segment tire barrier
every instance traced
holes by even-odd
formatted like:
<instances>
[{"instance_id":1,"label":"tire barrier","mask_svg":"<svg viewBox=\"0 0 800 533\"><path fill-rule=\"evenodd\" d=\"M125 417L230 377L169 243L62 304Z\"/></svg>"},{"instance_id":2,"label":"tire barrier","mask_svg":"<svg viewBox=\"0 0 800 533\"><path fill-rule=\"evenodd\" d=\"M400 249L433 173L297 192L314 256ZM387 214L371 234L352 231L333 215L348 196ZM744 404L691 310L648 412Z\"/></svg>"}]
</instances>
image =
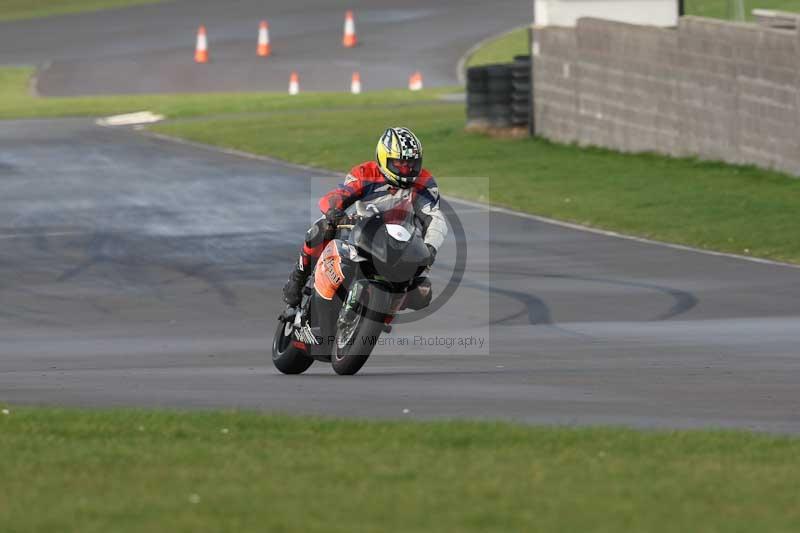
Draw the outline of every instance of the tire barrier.
<instances>
[{"instance_id":1,"label":"tire barrier","mask_svg":"<svg viewBox=\"0 0 800 533\"><path fill-rule=\"evenodd\" d=\"M468 127L484 127L489 125L489 106L488 73L486 67L473 67L468 69L467 74L467 108L466 110Z\"/></svg>"},{"instance_id":2,"label":"tire barrier","mask_svg":"<svg viewBox=\"0 0 800 533\"><path fill-rule=\"evenodd\" d=\"M516 56L513 63L488 65L468 68L467 73L467 88L466 111L468 128L484 127L499 128L523 128L527 126L530 118L531 69L530 56Z\"/></svg>"},{"instance_id":3,"label":"tire barrier","mask_svg":"<svg viewBox=\"0 0 800 533\"><path fill-rule=\"evenodd\" d=\"M515 56L511 69L512 81L512 102L511 106L512 110L511 117L512 125L516 127L528 127L530 119L532 86L531 85L531 63L530 56L526 55Z\"/></svg>"},{"instance_id":4,"label":"tire barrier","mask_svg":"<svg viewBox=\"0 0 800 533\"><path fill-rule=\"evenodd\" d=\"M511 108L511 96L513 89L512 84L511 69L509 65L503 64L487 66L488 88L490 101L489 114L489 123L492 128L507 128L511 126L512 111Z\"/></svg>"}]
</instances>

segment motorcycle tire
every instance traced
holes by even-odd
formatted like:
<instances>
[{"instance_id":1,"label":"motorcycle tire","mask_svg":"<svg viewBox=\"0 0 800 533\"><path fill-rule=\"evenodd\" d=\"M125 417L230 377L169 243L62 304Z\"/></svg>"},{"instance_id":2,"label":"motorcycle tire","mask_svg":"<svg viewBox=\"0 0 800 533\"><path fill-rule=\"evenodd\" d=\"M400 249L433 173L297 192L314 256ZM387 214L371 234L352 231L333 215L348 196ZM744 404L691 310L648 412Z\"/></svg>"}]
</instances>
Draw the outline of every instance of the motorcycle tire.
<instances>
[{"instance_id":1,"label":"motorcycle tire","mask_svg":"<svg viewBox=\"0 0 800 533\"><path fill-rule=\"evenodd\" d=\"M477 92L486 92L488 89L488 82L486 79L480 80L471 80L471 79L467 81L467 93L469 94Z\"/></svg>"},{"instance_id":2,"label":"motorcycle tire","mask_svg":"<svg viewBox=\"0 0 800 533\"><path fill-rule=\"evenodd\" d=\"M332 349L331 361L334 371L340 375L354 375L360 370L369 357L380 335L384 329L384 322L377 316L388 311L391 300L391 294L372 284L369 288L369 294L366 307L362 304L355 314L356 323L351 327L355 328L346 339L342 338L343 331L338 327Z\"/></svg>"},{"instance_id":3,"label":"motorcycle tire","mask_svg":"<svg viewBox=\"0 0 800 533\"><path fill-rule=\"evenodd\" d=\"M518 81L516 80L512 82L513 91L511 92L528 94L531 89L531 85L529 80L525 81Z\"/></svg>"},{"instance_id":4,"label":"motorcycle tire","mask_svg":"<svg viewBox=\"0 0 800 533\"><path fill-rule=\"evenodd\" d=\"M478 106L487 104L489 100L489 95L485 93L468 93L467 96L467 107L478 105Z\"/></svg>"},{"instance_id":5,"label":"motorcycle tire","mask_svg":"<svg viewBox=\"0 0 800 533\"><path fill-rule=\"evenodd\" d=\"M512 81L509 77L509 79L494 79L490 80L487 89L490 95L494 94L501 95L507 95L512 92L513 88Z\"/></svg>"},{"instance_id":6,"label":"motorcycle tire","mask_svg":"<svg viewBox=\"0 0 800 533\"><path fill-rule=\"evenodd\" d=\"M526 68L520 68L512 70L512 78L511 76L512 81L521 81L528 82L531 78L530 70Z\"/></svg>"},{"instance_id":7,"label":"motorcycle tire","mask_svg":"<svg viewBox=\"0 0 800 533\"><path fill-rule=\"evenodd\" d=\"M530 97L529 93L519 92L514 92L511 97L511 101L512 105L529 105Z\"/></svg>"},{"instance_id":8,"label":"motorcycle tire","mask_svg":"<svg viewBox=\"0 0 800 533\"><path fill-rule=\"evenodd\" d=\"M489 80L505 80L510 78L510 72L511 64L491 64L493 65L488 65L486 69Z\"/></svg>"},{"instance_id":9,"label":"motorcycle tire","mask_svg":"<svg viewBox=\"0 0 800 533\"><path fill-rule=\"evenodd\" d=\"M477 83L483 83L487 80L488 74L487 70L485 66L479 66L475 67L471 67L467 69L467 81Z\"/></svg>"},{"instance_id":10,"label":"motorcycle tire","mask_svg":"<svg viewBox=\"0 0 800 533\"><path fill-rule=\"evenodd\" d=\"M287 322L281 318L278 323L272 346L272 357L274 366L282 373L292 375L302 373L310 367L314 361L305 351L295 346L292 342L291 334L287 335L286 330Z\"/></svg>"}]
</instances>

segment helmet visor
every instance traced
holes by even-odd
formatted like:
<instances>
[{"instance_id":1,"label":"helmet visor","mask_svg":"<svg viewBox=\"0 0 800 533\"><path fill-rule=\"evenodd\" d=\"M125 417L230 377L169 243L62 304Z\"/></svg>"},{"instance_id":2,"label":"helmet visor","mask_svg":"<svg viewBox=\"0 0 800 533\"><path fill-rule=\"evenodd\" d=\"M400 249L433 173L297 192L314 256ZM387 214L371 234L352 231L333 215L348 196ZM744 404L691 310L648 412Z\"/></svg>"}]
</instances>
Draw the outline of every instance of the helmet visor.
<instances>
[{"instance_id":1,"label":"helmet visor","mask_svg":"<svg viewBox=\"0 0 800 533\"><path fill-rule=\"evenodd\" d=\"M421 158L407 159L403 159L389 158L387 161L387 166L390 171L399 177L408 178L414 178L418 176L421 170Z\"/></svg>"}]
</instances>

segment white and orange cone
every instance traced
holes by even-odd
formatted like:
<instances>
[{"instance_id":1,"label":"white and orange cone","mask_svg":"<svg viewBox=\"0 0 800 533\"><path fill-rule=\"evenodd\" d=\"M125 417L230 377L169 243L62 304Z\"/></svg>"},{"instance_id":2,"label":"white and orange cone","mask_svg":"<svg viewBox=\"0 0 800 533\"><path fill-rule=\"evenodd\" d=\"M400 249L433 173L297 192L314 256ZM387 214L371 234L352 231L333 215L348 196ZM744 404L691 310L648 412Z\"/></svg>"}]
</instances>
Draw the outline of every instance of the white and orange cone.
<instances>
[{"instance_id":1,"label":"white and orange cone","mask_svg":"<svg viewBox=\"0 0 800 533\"><path fill-rule=\"evenodd\" d=\"M343 46L346 48L351 48L357 46L357 39L355 30L355 26L353 13L350 9L346 13L344 27Z\"/></svg>"},{"instance_id":2,"label":"white and orange cone","mask_svg":"<svg viewBox=\"0 0 800 533\"><path fill-rule=\"evenodd\" d=\"M195 56L195 62L203 64L208 62L209 58L208 53L208 46L206 30L205 26L200 25L197 34Z\"/></svg>"},{"instance_id":3,"label":"white and orange cone","mask_svg":"<svg viewBox=\"0 0 800 533\"><path fill-rule=\"evenodd\" d=\"M409 78L409 90L414 91L418 91L423 89L423 80L422 75L419 71L415 71Z\"/></svg>"},{"instance_id":4,"label":"white and orange cone","mask_svg":"<svg viewBox=\"0 0 800 533\"><path fill-rule=\"evenodd\" d=\"M357 71L353 72L351 82L351 94L360 94L362 89L360 75L361 74Z\"/></svg>"},{"instance_id":5,"label":"white and orange cone","mask_svg":"<svg viewBox=\"0 0 800 533\"><path fill-rule=\"evenodd\" d=\"M297 72L293 71L290 77L289 87L288 91L290 95L297 95L299 92L299 77Z\"/></svg>"},{"instance_id":6,"label":"white and orange cone","mask_svg":"<svg viewBox=\"0 0 800 533\"><path fill-rule=\"evenodd\" d=\"M269 38L269 29L267 21L261 21L259 28L257 50L257 55L261 57L269 57L271 54L271 46Z\"/></svg>"}]
</instances>

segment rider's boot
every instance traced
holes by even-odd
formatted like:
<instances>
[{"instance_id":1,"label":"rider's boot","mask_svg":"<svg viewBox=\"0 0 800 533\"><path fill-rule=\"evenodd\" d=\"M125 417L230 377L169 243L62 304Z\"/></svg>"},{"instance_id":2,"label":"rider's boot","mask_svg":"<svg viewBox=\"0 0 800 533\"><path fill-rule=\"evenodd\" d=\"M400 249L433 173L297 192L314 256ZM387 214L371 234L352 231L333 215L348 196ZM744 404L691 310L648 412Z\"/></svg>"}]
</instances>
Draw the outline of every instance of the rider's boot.
<instances>
[{"instance_id":1,"label":"rider's boot","mask_svg":"<svg viewBox=\"0 0 800 533\"><path fill-rule=\"evenodd\" d=\"M324 218L321 218L311 226L306 234L303 246L301 250L299 259L290 275L288 280L284 288L284 300L290 307L296 307L302 302L302 291L310 274L314 271L314 268L318 259L326 242L325 238L328 226Z\"/></svg>"},{"instance_id":2,"label":"rider's boot","mask_svg":"<svg viewBox=\"0 0 800 533\"><path fill-rule=\"evenodd\" d=\"M313 272L316 261L316 258L310 257L302 253L300 259L295 265L283 289L284 296L284 300L290 307L296 307L301 303L302 297L302 290L309 276Z\"/></svg>"}]
</instances>

